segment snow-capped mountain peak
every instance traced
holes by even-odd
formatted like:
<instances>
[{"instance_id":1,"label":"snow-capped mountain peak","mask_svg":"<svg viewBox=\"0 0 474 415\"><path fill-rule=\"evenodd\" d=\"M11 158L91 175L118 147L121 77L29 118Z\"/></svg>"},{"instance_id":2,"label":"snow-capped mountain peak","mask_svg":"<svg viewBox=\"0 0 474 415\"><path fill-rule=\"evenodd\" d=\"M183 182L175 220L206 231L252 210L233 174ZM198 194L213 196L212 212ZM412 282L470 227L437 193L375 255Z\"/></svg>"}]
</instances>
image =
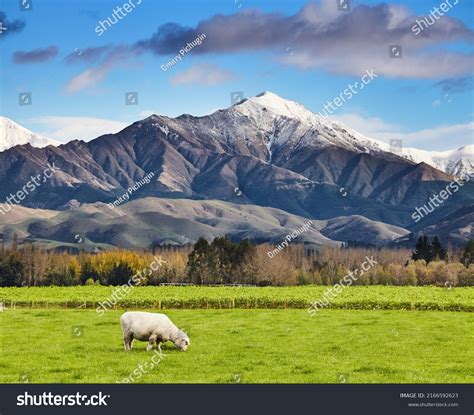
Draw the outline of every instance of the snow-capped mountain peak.
<instances>
[{"instance_id":1,"label":"snow-capped mountain peak","mask_svg":"<svg viewBox=\"0 0 474 415\"><path fill-rule=\"evenodd\" d=\"M45 147L49 145L57 146L61 144L61 143L34 133L25 128L13 121L5 117L0 116L0 152L4 151L17 145L22 145L29 144L34 147Z\"/></svg>"},{"instance_id":2,"label":"snow-capped mountain peak","mask_svg":"<svg viewBox=\"0 0 474 415\"><path fill-rule=\"evenodd\" d=\"M416 163L424 162L449 174L460 176L474 173L474 145L467 145L455 150L443 151L431 151L412 148L392 149L388 143L366 136L335 120L318 115L312 112L299 103L285 99L269 91L265 91L259 95L243 100L230 109L255 120L256 124L270 131L270 136L266 145L270 154L283 145L298 149L302 146L317 146L334 145L362 153L371 153L388 152ZM294 126L288 128L288 120L298 123L297 130L298 134L295 134ZM294 136L298 137L296 142Z\"/></svg>"},{"instance_id":3,"label":"snow-capped mountain peak","mask_svg":"<svg viewBox=\"0 0 474 415\"><path fill-rule=\"evenodd\" d=\"M317 123L321 118L316 115L302 105L294 101L285 99L269 91L265 91L253 97L245 99L231 108L233 108L240 113L249 116L261 116L263 112L270 113L275 116L285 117L289 119L294 119L305 123L312 124Z\"/></svg>"},{"instance_id":4,"label":"snow-capped mountain peak","mask_svg":"<svg viewBox=\"0 0 474 415\"><path fill-rule=\"evenodd\" d=\"M254 97L246 99L231 107L230 111L235 113L239 116L243 115L251 119L258 128L268 131L268 137L266 143L269 153L272 154L283 146L290 151L304 147L321 147L332 145L358 152L376 152L385 151L383 143L366 137L331 119L315 114L299 103L285 99L271 92L266 91Z\"/></svg>"}]
</instances>

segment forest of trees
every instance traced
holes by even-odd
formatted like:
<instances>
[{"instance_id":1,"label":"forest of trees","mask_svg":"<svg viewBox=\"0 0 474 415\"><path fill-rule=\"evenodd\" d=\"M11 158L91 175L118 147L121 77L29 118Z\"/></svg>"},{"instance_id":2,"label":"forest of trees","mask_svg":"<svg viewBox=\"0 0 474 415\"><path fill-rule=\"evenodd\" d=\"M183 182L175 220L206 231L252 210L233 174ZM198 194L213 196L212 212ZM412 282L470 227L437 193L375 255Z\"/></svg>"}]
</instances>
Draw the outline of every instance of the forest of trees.
<instances>
[{"instance_id":1,"label":"forest of trees","mask_svg":"<svg viewBox=\"0 0 474 415\"><path fill-rule=\"evenodd\" d=\"M152 252L148 251L113 250L108 252L71 254L64 252L45 252L30 244L20 246L0 247L0 286L77 285L89 284L116 285L126 284L136 273L144 273L143 284L156 285L165 283L216 284L283 285L334 284L350 271L360 267L366 256L373 257L378 263L359 278L356 284L429 285L474 286L474 241L470 241L462 251L445 250L437 237L430 241L424 235L418 241L413 251L402 248L397 249L355 248L310 248L300 244L290 246L271 259L266 253L275 248L268 244L255 245L247 240L234 242L225 237L219 237L210 242L201 237L193 246L178 247L172 246L159 247ZM150 267L158 258L160 267Z\"/></svg>"},{"instance_id":2,"label":"forest of trees","mask_svg":"<svg viewBox=\"0 0 474 415\"><path fill-rule=\"evenodd\" d=\"M448 255L446 249L443 248L440 241L438 237L435 236L431 244L427 236L420 236L411 257L414 260L423 260L427 263L434 261L445 261Z\"/></svg>"}]
</instances>

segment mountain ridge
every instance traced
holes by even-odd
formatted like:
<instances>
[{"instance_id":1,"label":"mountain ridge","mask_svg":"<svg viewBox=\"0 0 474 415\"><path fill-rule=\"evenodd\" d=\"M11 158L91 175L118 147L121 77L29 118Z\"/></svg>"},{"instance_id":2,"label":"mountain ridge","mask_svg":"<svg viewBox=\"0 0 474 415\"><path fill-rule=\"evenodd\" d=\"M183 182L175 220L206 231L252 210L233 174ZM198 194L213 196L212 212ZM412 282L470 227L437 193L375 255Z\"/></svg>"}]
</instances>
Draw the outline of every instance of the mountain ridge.
<instances>
[{"instance_id":1,"label":"mountain ridge","mask_svg":"<svg viewBox=\"0 0 474 415\"><path fill-rule=\"evenodd\" d=\"M185 114L175 118L153 115L130 125L116 134L107 134L89 142L75 141L56 147L35 148L29 145L17 146L0 153L0 200L22 188L29 179L51 163L58 167L58 172L21 202L32 208L62 209L66 206L99 202L111 203L125 193L144 177L153 172L153 180L130 193L131 201L150 197L195 200L213 200L282 210L289 214L316 220L328 220L339 217L360 217L409 230L416 228L411 215L415 208L426 203L432 195L441 192L455 178L423 162L418 164L385 150L371 141L364 142L339 124L321 118L300 105L266 93L243 101L225 110L219 110L207 116L195 117ZM427 219L431 224L458 211L460 206L474 205L474 185L468 182L460 192L450 197L440 209L434 211ZM348 236L353 229L347 223L342 234ZM453 217L445 225L444 230L455 222ZM469 231L461 231L461 238L465 238ZM463 218L456 226L465 226ZM242 225L242 221L235 224L236 229Z\"/></svg>"},{"instance_id":2,"label":"mountain ridge","mask_svg":"<svg viewBox=\"0 0 474 415\"><path fill-rule=\"evenodd\" d=\"M155 119L185 119L189 117L198 119L212 116L221 112L234 110L246 116L262 116L262 112L270 110L278 116L299 121L308 125L308 129L319 127L320 131L334 130L345 134L338 134L337 138L328 136L320 132L319 138L321 146L326 142L360 152L387 152L417 164L423 162L446 173L460 177L464 175L474 173L474 145L466 145L453 150L438 151L423 150L409 147L398 149L394 149L387 143L364 135L338 121L318 115L295 101L285 99L269 91L265 91L253 97L246 98L226 109L220 109L211 114L199 117L195 117L189 114L183 114L175 118L161 116L154 114L138 122L144 122ZM4 151L17 145L29 144L35 147L57 146L63 143L33 133L10 119L0 116L0 152ZM270 141L266 143L271 160L273 152L272 147L281 143ZM14 131L20 138L12 139L8 131ZM307 136L306 140L314 141L314 137Z\"/></svg>"},{"instance_id":3,"label":"mountain ridge","mask_svg":"<svg viewBox=\"0 0 474 415\"><path fill-rule=\"evenodd\" d=\"M0 234L10 238L16 233L23 240L39 243L54 241L62 246L75 247L92 250L96 246L112 245L130 248L134 247L149 248L157 244L183 245L194 243L201 237L210 238L227 235L234 239L249 239L255 242L278 244L289 234L309 221L305 218L278 209L251 205L243 205L217 200L168 199L148 197L128 202L112 210L105 204L100 202L84 205L61 212L44 210L36 214L36 209L23 208L14 219L0 225ZM371 221L358 215L353 217L341 217L323 221L313 221L306 231L294 240L317 246L340 246L349 236L352 241L362 241L368 232L376 242L387 243L408 233L406 229ZM336 239L337 234L344 237L340 241Z\"/></svg>"}]
</instances>

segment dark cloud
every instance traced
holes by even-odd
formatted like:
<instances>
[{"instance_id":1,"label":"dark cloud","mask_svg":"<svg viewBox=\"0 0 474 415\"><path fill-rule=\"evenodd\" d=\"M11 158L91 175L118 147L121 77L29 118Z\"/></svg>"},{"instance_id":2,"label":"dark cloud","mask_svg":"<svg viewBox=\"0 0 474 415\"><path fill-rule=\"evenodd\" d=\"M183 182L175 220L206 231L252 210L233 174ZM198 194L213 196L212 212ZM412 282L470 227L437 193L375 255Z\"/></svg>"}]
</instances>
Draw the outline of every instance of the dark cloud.
<instances>
[{"instance_id":1,"label":"dark cloud","mask_svg":"<svg viewBox=\"0 0 474 415\"><path fill-rule=\"evenodd\" d=\"M202 34L206 36L202 43L191 50L191 54L219 54L259 52L267 52L273 61L305 70L312 69L340 75L361 76L368 68L378 75L393 78L424 79L460 79L471 73L474 62L474 54L453 51L450 44L463 42L470 43L474 40L474 31L465 26L463 22L446 15L416 35L415 25L422 17L414 15L407 7L393 4L363 5L355 7L349 12L338 11L334 0L322 0L308 3L296 13L288 16L277 13L267 13L257 10L248 10L229 15L216 15L200 22L194 28L171 22L161 25L151 37L140 40L131 45L95 47L73 53L66 58L66 63L98 63L109 71L113 66L134 61L136 57L146 52L161 56L174 56L184 47ZM401 59L390 58L389 46L399 45L403 52ZM289 47L293 53L287 53Z\"/></svg>"},{"instance_id":2,"label":"dark cloud","mask_svg":"<svg viewBox=\"0 0 474 415\"><path fill-rule=\"evenodd\" d=\"M23 20L16 19L12 21L8 20L5 12L1 11L0 12L0 22L2 22L2 27L8 29L4 31L2 31L0 38L3 37L21 32L24 28L26 24Z\"/></svg>"},{"instance_id":3,"label":"dark cloud","mask_svg":"<svg viewBox=\"0 0 474 415\"><path fill-rule=\"evenodd\" d=\"M160 26L155 34L151 38L137 42L135 46L139 50L148 50L157 55L174 54L188 42L193 40L198 35L195 35L196 31L190 28L182 26L176 23L171 22ZM185 42L184 39L188 39Z\"/></svg>"},{"instance_id":4,"label":"dark cloud","mask_svg":"<svg viewBox=\"0 0 474 415\"><path fill-rule=\"evenodd\" d=\"M446 79L436 83L435 86L440 87L443 92L452 94L465 92L470 91L474 89L474 79L471 75L467 77L463 77Z\"/></svg>"},{"instance_id":5,"label":"dark cloud","mask_svg":"<svg viewBox=\"0 0 474 415\"><path fill-rule=\"evenodd\" d=\"M228 16L219 15L200 23L194 28L182 26L176 23L167 23L159 27L157 31L151 38L137 42L136 45L139 49L148 50L158 55L174 54L187 44L203 33L206 34L206 40L200 47L192 52L197 53L222 52L234 52L248 50L256 50L268 48L272 48L286 39L288 22L285 17L274 14L267 15L256 11L247 12Z\"/></svg>"},{"instance_id":6,"label":"dark cloud","mask_svg":"<svg viewBox=\"0 0 474 415\"><path fill-rule=\"evenodd\" d=\"M334 0L321 0L321 3L310 2L294 15L287 16L275 13L266 13L256 10L249 10L230 15L217 15L200 22L194 27L187 27L174 23L163 24L153 36L136 43L136 47L159 55L174 54L202 33L206 34L206 40L191 52L197 54L261 51L274 53L281 62L304 69L319 69L333 73L358 76L368 68L374 68L378 74L390 77L423 78L441 78L464 75L470 72L474 61L474 55L443 49L440 45L460 41L471 42L474 38L474 32L457 19L445 15L416 37L414 26L421 17L413 15L408 8L399 5L381 4L372 6L362 5L353 8L351 12L338 12ZM403 60L392 59L389 55L389 45L401 45L403 52ZM296 51L290 56L284 52L290 46Z\"/></svg>"},{"instance_id":7,"label":"dark cloud","mask_svg":"<svg viewBox=\"0 0 474 415\"><path fill-rule=\"evenodd\" d=\"M36 49L28 52L18 51L13 54L13 62L17 64L30 64L41 63L49 60L57 56L58 52L58 48L54 46L50 46L50 47L42 49Z\"/></svg>"}]
</instances>

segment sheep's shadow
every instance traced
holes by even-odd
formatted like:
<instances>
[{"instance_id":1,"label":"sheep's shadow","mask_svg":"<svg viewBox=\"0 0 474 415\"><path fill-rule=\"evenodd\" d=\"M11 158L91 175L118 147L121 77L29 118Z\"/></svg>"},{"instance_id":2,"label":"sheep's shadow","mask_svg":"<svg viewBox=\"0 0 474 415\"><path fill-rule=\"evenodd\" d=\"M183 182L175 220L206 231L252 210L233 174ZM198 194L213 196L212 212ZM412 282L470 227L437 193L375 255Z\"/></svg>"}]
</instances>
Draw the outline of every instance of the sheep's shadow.
<instances>
[{"instance_id":1,"label":"sheep's shadow","mask_svg":"<svg viewBox=\"0 0 474 415\"><path fill-rule=\"evenodd\" d=\"M130 353L150 354L154 351L160 352L160 348L159 350L155 345L151 350L147 351L146 349L148 342L138 342L134 341L132 345L132 350L124 350L122 342L121 346L123 352ZM161 352L165 353L178 353L181 351L170 342L161 343Z\"/></svg>"}]
</instances>

